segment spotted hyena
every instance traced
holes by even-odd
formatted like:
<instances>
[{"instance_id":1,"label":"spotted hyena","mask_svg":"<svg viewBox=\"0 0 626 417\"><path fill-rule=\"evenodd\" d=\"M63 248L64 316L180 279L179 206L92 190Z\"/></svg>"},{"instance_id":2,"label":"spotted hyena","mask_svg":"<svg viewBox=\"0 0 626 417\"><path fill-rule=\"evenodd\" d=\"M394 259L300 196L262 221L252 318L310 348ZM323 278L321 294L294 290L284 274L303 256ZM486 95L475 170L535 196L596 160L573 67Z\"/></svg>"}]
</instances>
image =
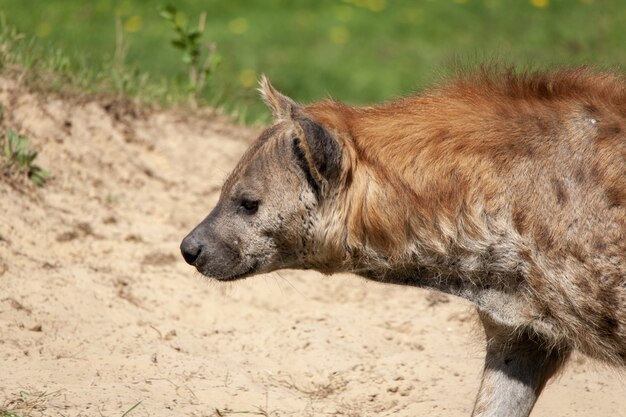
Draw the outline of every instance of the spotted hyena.
<instances>
[{"instance_id":1,"label":"spotted hyena","mask_svg":"<svg viewBox=\"0 0 626 417\"><path fill-rule=\"evenodd\" d=\"M250 147L225 183L217 206L181 243L182 256L203 274L225 282L283 268L312 269L326 273L351 272L376 281L434 289L466 298L476 305L487 336L487 352L482 380L473 416L527 416L548 379L565 363L573 349L614 365L626 366L626 80L619 75L579 69L544 73L519 74L486 70L464 76L420 94L373 107L354 107L330 100L302 106L276 91L264 77L260 89L275 121Z\"/></svg>"}]
</instances>

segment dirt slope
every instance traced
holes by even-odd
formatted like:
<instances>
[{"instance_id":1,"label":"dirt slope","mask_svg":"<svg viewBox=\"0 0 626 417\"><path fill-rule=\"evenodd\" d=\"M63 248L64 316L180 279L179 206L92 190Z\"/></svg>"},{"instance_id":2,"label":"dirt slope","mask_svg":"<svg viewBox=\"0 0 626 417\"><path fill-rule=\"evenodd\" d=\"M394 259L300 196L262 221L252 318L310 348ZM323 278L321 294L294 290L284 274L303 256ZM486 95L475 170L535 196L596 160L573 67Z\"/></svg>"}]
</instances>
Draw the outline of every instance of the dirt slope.
<instances>
[{"instance_id":1,"label":"dirt slope","mask_svg":"<svg viewBox=\"0 0 626 417\"><path fill-rule=\"evenodd\" d=\"M21 415L72 416L120 416L139 402L128 416L216 416L239 415L299 416L468 416L480 377L483 353L481 333L475 329L472 308L458 300L421 291L370 283L351 276L323 277L315 273L287 271L224 286L205 280L183 262L177 249L182 236L207 213L218 197L220 184L257 131L230 126L216 117L190 116L181 111L151 112L135 109L123 102L64 99L27 93L14 80L0 79L0 102L4 110L4 125L26 134L41 151L38 163L55 175L45 188L21 193L0 180L0 405ZM533 416L626 416L626 384L622 375L578 357L559 380L549 385Z\"/></svg>"}]
</instances>

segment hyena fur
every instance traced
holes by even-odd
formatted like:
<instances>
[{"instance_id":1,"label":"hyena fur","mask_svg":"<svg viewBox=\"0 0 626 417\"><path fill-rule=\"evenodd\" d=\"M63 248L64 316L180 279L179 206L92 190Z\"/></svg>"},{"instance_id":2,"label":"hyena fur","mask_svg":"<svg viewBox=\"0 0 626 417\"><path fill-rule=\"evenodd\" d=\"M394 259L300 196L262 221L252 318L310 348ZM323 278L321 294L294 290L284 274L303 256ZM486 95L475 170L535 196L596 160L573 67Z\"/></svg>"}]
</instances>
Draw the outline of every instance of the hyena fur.
<instances>
[{"instance_id":1,"label":"hyena fur","mask_svg":"<svg viewBox=\"0 0 626 417\"><path fill-rule=\"evenodd\" d=\"M528 416L546 382L560 369L574 350L621 368L626 362L626 82L622 75L578 69L541 73L480 70L413 96L370 107L352 107L330 99L303 106L275 90L265 77L261 81L261 92L275 120L249 148L223 186L219 202L209 215L181 242L184 259L205 275L226 282L283 268L312 269L325 273L350 272L381 282L429 288L466 298L476 305L487 339L486 366L472 416Z\"/></svg>"}]
</instances>

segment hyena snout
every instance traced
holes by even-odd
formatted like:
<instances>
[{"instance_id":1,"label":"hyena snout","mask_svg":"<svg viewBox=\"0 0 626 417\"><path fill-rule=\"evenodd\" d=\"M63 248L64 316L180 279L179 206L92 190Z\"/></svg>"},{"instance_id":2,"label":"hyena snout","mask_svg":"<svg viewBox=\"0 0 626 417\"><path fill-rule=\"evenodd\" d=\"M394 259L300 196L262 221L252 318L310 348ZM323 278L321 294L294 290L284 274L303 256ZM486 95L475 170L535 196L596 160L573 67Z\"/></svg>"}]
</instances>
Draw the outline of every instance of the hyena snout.
<instances>
[{"instance_id":1,"label":"hyena snout","mask_svg":"<svg viewBox=\"0 0 626 417\"><path fill-rule=\"evenodd\" d=\"M196 266L200 272L211 271L218 269L222 266L228 266L232 267L241 262L241 257L238 250L215 236L201 237L192 232L191 234L184 238L180 246L181 252L186 262L191 265Z\"/></svg>"},{"instance_id":2,"label":"hyena snout","mask_svg":"<svg viewBox=\"0 0 626 417\"><path fill-rule=\"evenodd\" d=\"M231 279L244 273L252 269L242 261L242 256L238 247L227 240L220 237L212 228L208 228L201 224L182 240L180 247L181 253L186 262L195 267L201 274L222 280L227 279Z\"/></svg>"}]
</instances>

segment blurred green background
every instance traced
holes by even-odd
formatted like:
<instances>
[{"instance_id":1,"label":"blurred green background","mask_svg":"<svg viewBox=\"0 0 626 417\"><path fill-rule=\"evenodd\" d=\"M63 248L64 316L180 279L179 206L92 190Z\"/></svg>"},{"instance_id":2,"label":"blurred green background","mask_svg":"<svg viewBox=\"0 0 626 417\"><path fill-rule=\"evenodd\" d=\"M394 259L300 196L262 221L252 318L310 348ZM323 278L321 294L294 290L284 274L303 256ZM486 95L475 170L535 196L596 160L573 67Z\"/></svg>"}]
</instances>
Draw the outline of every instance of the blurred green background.
<instances>
[{"instance_id":1,"label":"blurred green background","mask_svg":"<svg viewBox=\"0 0 626 417\"><path fill-rule=\"evenodd\" d=\"M176 22L195 28L202 13L206 12L206 28L200 43L214 42L222 61L198 96L201 103L222 108L245 122L264 122L269 118L255 91L258 74L266 73L277 87L300 102L307 102L329 96L354 104L378 102L415 91L451 72L457 64L469 65L486 61L504 62L522 68L543 68L552 66L586 64L621 69L626 61L626 0L417 0L270 0L264 1L212 0L143 1L137 0L0 0L5 27L15 27L25 37L16 43L26 44L43 62L51 56L63 56L62 62L54 64L68 74L68 82L81 77L95 85L107 85L106 78L126 71L124 92L140 96L146 92L164 102L183 101L189 76L186 65L181 59L182 53L170 44L175 32L157 10L170 3L178 10Z\"/></svg>"}]
</instances>

